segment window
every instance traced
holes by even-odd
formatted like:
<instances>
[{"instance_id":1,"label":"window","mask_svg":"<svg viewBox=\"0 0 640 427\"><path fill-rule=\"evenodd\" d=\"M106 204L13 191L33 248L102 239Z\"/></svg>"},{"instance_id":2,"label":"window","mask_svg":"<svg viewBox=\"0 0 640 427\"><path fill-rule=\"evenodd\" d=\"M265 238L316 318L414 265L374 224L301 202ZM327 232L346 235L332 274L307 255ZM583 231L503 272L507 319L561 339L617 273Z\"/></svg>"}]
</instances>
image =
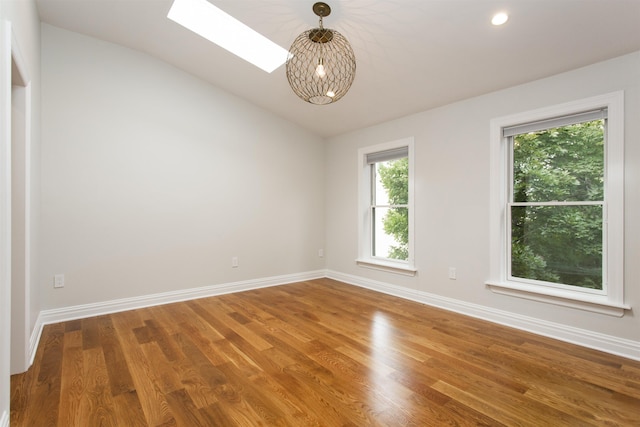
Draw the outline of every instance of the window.
<instances>
[{"instance_id":1,"label":"window","mask_svg":"<svg viewBox=\"0 0 640 427\"><path fill-rule=\"evenodd\" d=\"M623 281L623 97L621 92L493 120L491 126L492 183L491 278L487 283L494 292L538 300L620 316L624 313Z\"/></svg>"},{"instance_id":2,"label":"window","mask_svg":"<svg viewBox=\"0 0 640 427\"><path fill-rule=\"evenodd\" d=\"M412 165L413 151L413 137L389 143L364 148L359 151L360 232L359 256L356 262L361 266L411 275L415 275L415 269L413 265L413 169Z\"/></svg>"},{"instance_id":3,"label":"window","mask_svg":"<svg viewBox=\"0 0 640 427\"><path fill-rule=\"evenodd\" d=\"M510 160L509 170L510 174L507 210L508 241L510 245L508 266L510 279L543 282L561 287L570 286L585 292L603 294L603 243L605 230L603 226L604 208L604 143L607 109L600 109L595 111L558 118L549 123L545 121L527 125L503 128L503 135L506 139Z\"/></svg>"}]
</instances>

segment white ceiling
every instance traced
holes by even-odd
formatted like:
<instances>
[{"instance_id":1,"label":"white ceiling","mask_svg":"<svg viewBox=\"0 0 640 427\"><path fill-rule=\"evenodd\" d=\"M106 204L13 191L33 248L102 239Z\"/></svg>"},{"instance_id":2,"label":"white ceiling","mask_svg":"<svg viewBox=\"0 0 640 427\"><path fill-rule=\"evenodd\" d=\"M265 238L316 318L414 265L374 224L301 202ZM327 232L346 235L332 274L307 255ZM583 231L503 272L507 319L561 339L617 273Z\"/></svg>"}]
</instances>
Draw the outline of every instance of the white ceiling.
<instances>
[{"instance_id":1,"label":"white ceiling","mask_svg":"<svg viewBox=\"0 0 640 427\"><path fill-rule=\"evenodd\" d=\"M270 75L201 38L165 17L173 0L37 0L40 17L46 23L139 50L154 56L325 137L339 134L464 99L548 76L635 51L640 50L640 0L325 0L332 8L332 14L324 20L324 27L338 30L351 42L357 61L357 73L350 92L337 103L325 106L311 105L297 98L288 85L283 65ZM319 19L312 12L313 0L208 0L217 6L287 49L298 34L317 25ZM510 20L503 27L494 27L489 22L493 14L501 9L510 13Z\"/></svg>"}]
</instances>

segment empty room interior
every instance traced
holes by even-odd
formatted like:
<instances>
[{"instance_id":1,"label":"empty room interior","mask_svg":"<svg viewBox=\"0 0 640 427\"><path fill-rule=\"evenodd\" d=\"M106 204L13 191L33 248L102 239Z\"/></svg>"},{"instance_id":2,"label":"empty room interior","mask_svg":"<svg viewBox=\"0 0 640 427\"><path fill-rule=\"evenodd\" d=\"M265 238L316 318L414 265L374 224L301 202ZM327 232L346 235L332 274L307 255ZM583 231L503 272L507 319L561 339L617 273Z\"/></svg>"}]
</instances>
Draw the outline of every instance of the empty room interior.
<instances>
[{"instance_id":1,"label":"empty room interior","mask_svg":"<svg viewBox=\"0 0 640 427\"><path fill-rule=\"evenodd\" d=\"M640 426L640 183L640 0L332 0L325 3L300 0L0 0L0 426Z\"/></svg>"}]
</instances>

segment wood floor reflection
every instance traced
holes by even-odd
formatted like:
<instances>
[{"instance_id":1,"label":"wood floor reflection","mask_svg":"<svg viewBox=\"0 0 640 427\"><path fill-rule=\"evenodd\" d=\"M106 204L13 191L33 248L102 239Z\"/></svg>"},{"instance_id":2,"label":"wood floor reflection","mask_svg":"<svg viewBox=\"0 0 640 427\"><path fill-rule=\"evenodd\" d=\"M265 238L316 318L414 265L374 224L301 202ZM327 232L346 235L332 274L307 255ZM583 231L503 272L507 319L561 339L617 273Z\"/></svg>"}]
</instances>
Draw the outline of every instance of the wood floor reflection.
<instances>
[{"instance_id":1,"label":"wood floor reflection","mask_svg":"<svg viewBox=\"0 0 640 427\"><path fill-rule=\"evenodd\" d=\"M45 326L34 364L27 373L11 377L11 426L164 426L585 426L640 426L640 362L605 354L326 279L310 281L84 319Z\"/></svg>"}]
</instances>

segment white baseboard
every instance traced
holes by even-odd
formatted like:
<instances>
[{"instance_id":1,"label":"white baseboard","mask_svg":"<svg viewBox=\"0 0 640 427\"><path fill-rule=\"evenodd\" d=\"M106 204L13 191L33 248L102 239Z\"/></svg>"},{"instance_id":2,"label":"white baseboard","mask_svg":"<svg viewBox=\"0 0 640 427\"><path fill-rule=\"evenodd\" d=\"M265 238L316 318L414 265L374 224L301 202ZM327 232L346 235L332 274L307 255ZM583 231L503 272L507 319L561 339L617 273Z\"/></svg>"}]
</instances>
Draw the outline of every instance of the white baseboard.
<instances>
[{"instance_id":1,"label":"white baseboard","mask_svg":"<svg viewBox=\"0 0 640 427\"><path fill-rule=\"evenodd\" d=\"M29 340L28 368L33 364L38 346L44 325L42 318L42 312L40 312L37 318Z\"/></svg>"},{"instance_id":2,"label":"white baseboard","mask_svg":"<svg viewBox=\"0 0 640 427\"><path fill-rule=\"evenodd\" d=\"M455 312L510 327L613 354L640 361L640 342L598 333L561 324L521 315L511 312L493 309L488 307L394 285L334 271L327 271L326 277L350 284Z\"/></svg>"},{"instance_id":3,"label":"white baseboard","mask_svg":"<svg viewBox=\"0 0 640 427\"><path fill-rule=\"evenodd\" d=\"M86 304L41 311L37 318L30 341L29 367L33 363L44 325L130 310L195 299L232 293L321 278L326 276L326 270L318 270L309 272L285 275L202 287L120 299L96 303Z\"/></svg>"}]
</instances>

